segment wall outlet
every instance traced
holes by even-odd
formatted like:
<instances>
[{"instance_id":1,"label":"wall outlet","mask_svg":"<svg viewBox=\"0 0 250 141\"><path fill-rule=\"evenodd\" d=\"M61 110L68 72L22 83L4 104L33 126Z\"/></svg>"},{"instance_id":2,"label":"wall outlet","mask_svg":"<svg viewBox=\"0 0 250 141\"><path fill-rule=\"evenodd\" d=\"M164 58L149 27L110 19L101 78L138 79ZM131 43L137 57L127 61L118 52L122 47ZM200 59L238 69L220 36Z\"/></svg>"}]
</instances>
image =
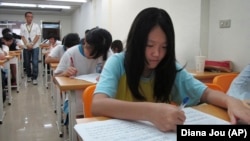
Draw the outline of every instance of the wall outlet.
<instances>
[{"instance_id":1,"label":"wall outlet","mask_svg":"<svg viewBox=\"0 0 250 141\"><path fill-rule=\"evenodd\" d=\"M231 26L231 20L229 19L225 20L220 20L219 25L220 28L230 28Z\"/></svg>"}]
</instances>

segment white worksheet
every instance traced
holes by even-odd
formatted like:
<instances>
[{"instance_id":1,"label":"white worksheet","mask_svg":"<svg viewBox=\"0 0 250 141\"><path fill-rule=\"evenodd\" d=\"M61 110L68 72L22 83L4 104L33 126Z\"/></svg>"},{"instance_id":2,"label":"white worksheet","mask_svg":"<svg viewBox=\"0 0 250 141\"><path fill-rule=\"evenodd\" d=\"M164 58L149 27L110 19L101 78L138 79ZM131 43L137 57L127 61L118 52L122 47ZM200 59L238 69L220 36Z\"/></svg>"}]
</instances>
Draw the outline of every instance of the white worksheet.
<instances>
[{"instance_id":1,"label":"white worksheet","mask_svg":"<svg viewBox=\"0 0 250 141\"><path fill-rule=\"evenodd\" d=\"M153 126L151 123L143 121L130 121L114 119L109 119L109 120L89 122L75 125L74 129L75 129L78 135L85 141L141 141L176 141L176 133L174 132L170 132L166 133L162 132ZM188 125L193 124L193 125L208 124L231 124L228 122L223 120L205 113L199 111L192 108L185 108L183 109L184 111L186 116L186 120L184 124Z\"/></svg>"}]
</instances>

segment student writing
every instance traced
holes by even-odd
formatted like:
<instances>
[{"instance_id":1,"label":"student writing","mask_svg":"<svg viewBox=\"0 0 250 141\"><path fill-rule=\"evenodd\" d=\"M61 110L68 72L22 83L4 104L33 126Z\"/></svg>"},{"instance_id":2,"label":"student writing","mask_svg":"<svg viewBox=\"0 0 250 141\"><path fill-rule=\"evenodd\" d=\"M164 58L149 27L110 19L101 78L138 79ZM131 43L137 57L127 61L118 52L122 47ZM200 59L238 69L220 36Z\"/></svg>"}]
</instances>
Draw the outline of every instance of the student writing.
<instances>
[{"instance_id":1,"label":"student writing","mask_svg":"<svg viewBox=\"0 0 250 141\"><path fill-rule=\"evenodd\" d=\"M121 119L132 120L143 120L151 122L161 131L175 131L178 124L183 124L186 118L184 112L177 106L168 103L174 102L178 105L181 105L183 99L188 96L189 98L187 106L191 106L196 105L201 102L209 103L220 107L227 108L232 125L236 123L237 119L241 119L250 124L250 110L244 106L240 100L230 97L220 92L210 89L191 75L176 61L175 52L175 37L173 24L171 18L165 10L157 8L146 8L137 15L130 29L127 39L126 48L125 52L112 55L105 64L96 87L94 94L92 106L92 114L95 116L104 116Z\"/></svg>"}]
</instances>

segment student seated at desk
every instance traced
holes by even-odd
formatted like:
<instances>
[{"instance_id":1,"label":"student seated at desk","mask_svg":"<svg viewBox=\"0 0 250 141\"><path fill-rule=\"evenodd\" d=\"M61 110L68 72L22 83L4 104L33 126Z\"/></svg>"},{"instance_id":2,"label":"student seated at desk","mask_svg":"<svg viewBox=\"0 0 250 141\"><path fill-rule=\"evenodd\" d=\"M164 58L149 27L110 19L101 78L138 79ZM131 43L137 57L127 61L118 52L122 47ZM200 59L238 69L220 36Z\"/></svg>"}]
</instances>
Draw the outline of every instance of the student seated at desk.
<instances>
[{"instance_id":1,"label":"student seated at desk","mask_svg":"<svg viewBox=\"0 0 250 141\"><path fill-rule=\"evenodd\" d=\"M183 124L186 118L184 113L180 107L169 103L173 103L180 105L186 97L188 97L187 106L191 106L199 104L201 102L212 104L220 107L227 108L230 119L232 124L235 124L238 119L245 121L250 124L250 110L244 106L242 102L239 100L226 95L221 92L210 89L207 86L196 79L189 73L176 61L175 54L175 40L174 29L171 18L165 10L157 8L146 8L137 15L131 27L127 38L126 51L124 52L112 55L106 62L102 71L94 93L92 104L92 114L95 116L106 116L112 118L131 120L141 120L148 121L154 124L156 128L162 131L176 131L176 125L180 125Z\"/></svg>"},{"instance_id":2,"label":"student seated at desk","mask_svg":"<svg viewBox=\"0 0 250 141\"><path fill-rule=\"evenodd\" d=\"M62 44L63 45L59 45L52 49L48 55L45 60L45 63L58 63L63 55L65 53L67 49L80 43L80 38L78 34L76 33L70 33L65 36L64 36Z\"/></svg>"},{"instance_id":3,"label":"student seated at desk","mask_svg":"<svg viewBox=\"0 0 250 141\"><path fill-rule=\"evenodd\" d=\"M100 73L100 69L101 70L104 63L107 59L109 55L109 49L112 41L112 37L110 33L106 30L101 28L92 28L88 33L85 38L84 43L81 43L70 48L64 53L54 73L56 77L57 76L62 76L69 77L82 75L87 74L96 73ZM77 102L76 100L77 107L76 111L82 115L82 106L81 95L82 91L77 91Z\"/></svg>"},{"instance_id":4,"label":"student seated at desk","mask_svg":"<svg viewBox=\"0 0 250 141\"><path fill-rule=\"evenodd\" d=\"M4 88L7 84L6 72L5 72L3 67L2 66L0 67L1 71L1 76L2 80L1 78L2 84L2 93L3 103L6 99L6 90L5 92ZM5 54L3 50L2 51L3 46L6 46L4 45L3 44L0 40L0 60L4 60L6 55Z\"/></svg>"},{"instance_id":5,"label":"student seated at desk","mask_svg":"<svg viewBox=\"0 0 250 141\"><path fill-rule=\"evenodd\" d=\"M5 33L7 34L4 34L3 39L2 39L5 45L8 46L9 50L10 51L14 51L20 48L18 47L20 46L21 47L20 43L19 46L16 42L16 41L13 35L9 33ZM16 64L12 62L10 62L11 78L11 83L12 85L16 85L16 70L17 72L16 68Z\"/></svg>"},{"instance_id":6,"label":"student seated at desk","mask_svg":"<svg viewBox=\"0 0 250 141\"><path fill-rule=\"evenodd\" d=\"M113 53L119 53L123 51L123 45L121 40L114 40L111 45L111 49Z\"/></svg>"},{"instance_id":7,"label":"student seated at desk","mask_svg":"<svg viewBox=\"0 0 250 141\"><path fill-rule=\"evenodd\" d=\"M236 98L242 100L250 100L250 64L248 64L240 73L232 82L228 91L227 92L228 95Z\"/></svg>"},{"instance_id":8,"label":"student seated at desk","mask_svg":"<svg viewBox=\"0 0 250 141\"><path fill-rule=\"evenodd\" d=\"M42 49L43 56L43 60L45 60L45 59L51 51L51 50L57 46L61 45L63 43L57 39L59 38L54 34L52 32L50 35L49 33L48 39L47 39L43 42L40 44L40 46ZM43 61L44 69L45 67L45 61ZM48 64L48 70L50 70L50 66Z\"/></svg>"}]
</instances>

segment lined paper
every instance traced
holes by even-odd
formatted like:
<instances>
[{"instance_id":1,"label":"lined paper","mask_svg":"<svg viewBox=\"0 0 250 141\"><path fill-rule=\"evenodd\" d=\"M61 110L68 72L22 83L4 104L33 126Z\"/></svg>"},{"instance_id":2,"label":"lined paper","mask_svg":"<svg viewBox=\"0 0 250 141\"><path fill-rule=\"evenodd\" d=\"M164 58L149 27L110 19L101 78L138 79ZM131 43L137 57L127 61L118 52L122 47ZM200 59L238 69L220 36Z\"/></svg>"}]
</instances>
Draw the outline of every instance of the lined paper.
<instances>
[{"instance_id":1,"label":"lined paper","mask_svg":"<svg viewBox=\"0 0 250 141\"><path fill-rule=\"evenodd\" d=\"M106 140L111 141L136 141L140 140L147 141L176 141L176 133L174 132L170 132L166 133L162 132L156 128L150 123L145 121L131 121L115 119L110 119L108 120L91 122L79 124L75 125L74 128L80 137L85 141L102 141ZM183 109L184 111L186 116L186 120L184 124L188 125L189 124L231 124L228 122L223 120L205 113L199 111L192 108L185 108Z\"/></svg>"}]
</instances>

